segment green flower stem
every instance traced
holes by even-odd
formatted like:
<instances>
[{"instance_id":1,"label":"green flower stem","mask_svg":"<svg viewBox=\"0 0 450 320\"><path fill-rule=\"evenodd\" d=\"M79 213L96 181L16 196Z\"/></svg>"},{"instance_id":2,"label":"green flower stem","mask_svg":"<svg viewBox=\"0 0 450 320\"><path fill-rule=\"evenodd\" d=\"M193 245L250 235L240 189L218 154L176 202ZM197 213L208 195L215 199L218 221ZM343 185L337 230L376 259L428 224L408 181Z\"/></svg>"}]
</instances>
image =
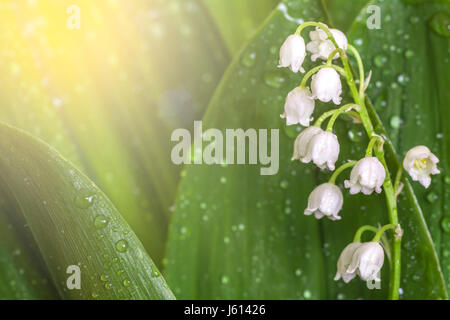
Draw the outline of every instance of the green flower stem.
<instances>
[{"instance_id":1,"label":"green flower stem","mask_svg":"<svg viewBox=\"0 0 450 320\"><path fill-rule=\"evenodd\" d=\"M355 108L355 105L353 104L346 104L335 111L330 120L327 126L327 127L326 131L331 132L332 132L334 124L337 119L342 113L350 111L350 110Z\"/></svg>"},{"instance_id":2,"label":"green flower stem","mask_svg":"<svg viewBox=\"0 0 450 320\"><path fill-rule=\"evenodd\" d=\"M372 240L372 242L378 242L382 239L381 238L385 231L389 230L390 229L395 230L395 229L397 226L398 225L388 224L379 229L376 234Z\"/></svg>"},{"instance_id":3,"label":"green flower stem","mask_svg":"<svg viewBox=\"0 0 450 320\"><path fill-rule=\"evenodd\" d=\"M362 98L364 94L365 77L364 72L364 66L361 57L359 53L355 47L349 44L348 46L348 50L352 52L354 56L357 61L359 71L360 81L360 86L359 93Z\"/></svg>"},{"instance_id":4,"label":"green flower stem","mask_svg":"<svg viewBox=\"0 0 450 320\"><path fill-rule=\"evenodd\" d=\"M394 185L394 190L397 194L397 192L399 188L403 172L403 169L400 167L397 171L397 172Z\"/></svg>"},{"instance_id":5,"label":"green flower stem","mask_svg":"<svg viewBox=\"0 0 450 320\"><path fill-rule=\"evenodd\" d=\"M337 178L340 174L341 173L346 169L354 166L357 162L358 161L351 161L342 165L337 169L334 172L329 181L329 183L335 184L335 182Z\"/></svg>"},{"instance_id":6,"label":"green flower stem","mask_svg":"<svg viewBox=\"0 0 450 320\"><path fill-rule=\"evenodd\" d=\"M382 138L376 135L374 137L373 135L370 141L366 150L366 157L372 157L373 153L373 149L375 145L375 143L379 141Z\"/></svg>"},{"instance_id":7,"label":"green flower stem","mask_svg":"<svg viewBox=\"0 0 450 320\"><path fill-rule=\"evenodd\" d=\"M357 90L353 76L352 70L349 64L347 55L341 55L341 59L343 64L346 75L345 77L355 103L360 107L359 112L362 123L368 136L372 137L374 133L374 128L365 105L365 94L363 89L361 93ZM383 187L386 196L386 200L390 222L392 225L398 225L398 216L397 201L388 168L386 162L383 148L375 148L375 154L385 168L386 172L386 178L384 182ZM392 244L392 267L390 271L389 299L394 300L398 300L401 274L401 237L394 237ZM354 53L359 65L360 73L360 78L363 71L361 58L354 47L350 46L349 49ZM362 88L364 87L364 83L362 83Z\"/></svg>"},{"instance_id":8,"label":"green flower stem","mask_svg":"<svg viewBox=\"0 0 450 320\"><path fill-rule=\"evenodd\" d=\"M303 88L306 86L306 83L312 75L319 71L320 69L325 68L332 68L339 72L341 75L345 76L346 73L345 72L341 67L334 65L330 65L322 64L324 65L317 66L308 71L301 81L300 87Z\"/></svg>"},{"instance_id":9,"label":"green flower stem","mask_svg":"<svg viewBox=\"0 0 450 320\"><path fill-rule=\"evenodd\" d=\"M379 229L375 227L368 225L364 225L359 228L355 234L353 241L354 242L360 242L362 234L366 231L371 231L375 233L376 234L378 233Z\"/></svg>"},{"instance_id":10,"label":"green flower stem","mask_svg":"<svg viewBox=\"0 0 450 320\"><path fill-rule=\"evenodd\" d=\"M342 109L345 111L345 110L350 108L351 107L355 105L353 104L347 104L342 107L325 112L315 121L314 126L321 127L322 123L328 118L334 115ZM350 110L349 110L345 112L350 112ZM359 113L358 116L359 118Z\"/></svg>"},{"instance_id":11,"label":"green flower stem","mask_svg":"<svg viewBox=\"0 0 450 320\"><path fill-rule=\"evenodd\" d=\"M327 60L327 65L331 65L332 63L332 61L335 55L339 53L341 55L345 54L344 53L344 51L340 48L336 48L338 49L334 49L329 56Z\"/></svg>"}]
</instances>

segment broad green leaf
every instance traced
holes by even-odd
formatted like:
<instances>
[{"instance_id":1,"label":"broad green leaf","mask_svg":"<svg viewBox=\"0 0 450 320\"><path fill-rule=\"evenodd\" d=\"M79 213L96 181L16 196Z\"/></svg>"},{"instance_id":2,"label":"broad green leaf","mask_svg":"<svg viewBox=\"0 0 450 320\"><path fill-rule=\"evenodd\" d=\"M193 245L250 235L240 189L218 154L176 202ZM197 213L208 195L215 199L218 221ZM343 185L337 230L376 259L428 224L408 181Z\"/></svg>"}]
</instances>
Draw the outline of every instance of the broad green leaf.
<instances>
[{"instance_id":1,"label":"broad green leaf","mask_svg":"<svg viewBox=\"0 0 450 320\"><path fill-rule=\"evenodd\" d=\"M66 299L174 299L173 295L165 281L140 242L123 218L104 194L93 183L53 149L26 133L4 124L0 124L0 184L2 204L1 217L1 232L0 259L6 262L0 275L1 298L45 298L54 297L54 287L60 297ZM68 290L66 281L70 275L66 273L67 267L77 265L81 272L81 289Z\"/></svg>"},{"instance_id":2,"label":"broad green leaf","mask_svg":"<svg viewBox=\"0 0 450 320\"><path fill-rule=\"evenodd\" d=\"M389 262L383 268L381 290L369 290L364 282L355 279L348 285L332 280L336 271L336 264L339 253L352 239L357 228L363 224L384 224L388 222L384 195L350 196L346 191L341 221L316 220L303 214L309 194L315 186L329 178L330 173L317 171L313 166L291 161L293 141L301 128L286 127L280 118L286 94L299 83L300 77L286 70L276 69L278 49L285 38L296 29L295 19L327 21L320 1L293 0L285 2L287 8L299 7L301 14L276 10L259 33L233 62L217 90L204 119L203 128L220 128L223 132L227 128L280 129L280 172L273 176L260 176L260 166L240 165L217 166L195 165L188 167L180 188L170 232L167 257L167 280L179 298L216 298L327 299L387 298ZM404 179L405 189L399 203L401 223L405 232L402 253L403 260L402 297L406 299L427 299L446 298L445 286L436 253L418 202L408 182ZM348 120L338 122L336 130L341 142L340 162L363 157L367 141L362 134L362 128ZM399 161L388 141L388 162L395 174ZM378 133L384 133L384 128L371 109ZM315 116L328 109L331 105L319 104ZM255 57L253 65L242 63L249 54ZM352 32L368 32L364 24ZM389 34L393 31L386 28L377 32ZM379 2L382 11L390 4ZM342 187L344 176L338 181ZM407 6L397 2L397 6Z\"/></svg>"},{"instance_id":3,"label":"broad green leaf","mask_svg":"<svg viewBox=\"0 0 450 320\"><path fill-rule=\"evenodd\" d=\"M279 0L251 0L247 1L239 0L202 0L211 13L223 40L230 52L234 54L241 48L242 44L246 42L253 34L257 28L272 10L279 4Z\"/></svg>"},{"instance_id":4,"label":"broad green leaf","mask_svg":"<svg viewBox=\"0 0 450 320\"><path fill-rule=\"evenodd\" d=\"M6 27L0 30L0 120L23 129L47 142L72 162L102 188L137 234L159 266L163 255L171 206L174 200L180 168L173 165L167 156L170 152L170 135L173 128L189 126L193 119L201 118L214 90L230 59L216 24L222 25L224 29L233 24L234 17L222 17L218 24L200 0L110 1L93 2L88 0L72 1L24 1L4 0L0 6L0 18ZM80 29L71 30L66 26L71 15L66 12L74 4L80 8L81 22ZM245 24L234 29L239 34L246 34L269 12L261 10ZM232 3L228 1L208 6L212 12L218 6L232 12L238 12L233 6L245 6L254 0L244 0ZM236 46L244 39L233 40Z\"/></svg>"}]
</instances>

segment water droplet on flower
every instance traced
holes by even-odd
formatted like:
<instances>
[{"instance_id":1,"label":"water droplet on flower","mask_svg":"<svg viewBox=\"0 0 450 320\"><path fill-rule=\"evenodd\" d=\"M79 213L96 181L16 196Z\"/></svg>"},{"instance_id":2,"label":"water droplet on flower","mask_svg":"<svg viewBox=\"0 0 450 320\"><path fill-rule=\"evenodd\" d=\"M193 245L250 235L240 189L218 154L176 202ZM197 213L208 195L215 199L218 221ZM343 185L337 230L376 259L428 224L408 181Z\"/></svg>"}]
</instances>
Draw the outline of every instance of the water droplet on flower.
<instances>
[{"instance_id":1,"label":"water droplet on flower","mask_svg":"<svg viewBox=\"0 0 450 320\"><path fill-rule=\"evenodd\" d=\"M117 251L122 252L122 253L127 251L128 247L128 242L126 240L122 239L118 241L117 241L115 246L117 250Z\"/></svg>"}]
</instances>

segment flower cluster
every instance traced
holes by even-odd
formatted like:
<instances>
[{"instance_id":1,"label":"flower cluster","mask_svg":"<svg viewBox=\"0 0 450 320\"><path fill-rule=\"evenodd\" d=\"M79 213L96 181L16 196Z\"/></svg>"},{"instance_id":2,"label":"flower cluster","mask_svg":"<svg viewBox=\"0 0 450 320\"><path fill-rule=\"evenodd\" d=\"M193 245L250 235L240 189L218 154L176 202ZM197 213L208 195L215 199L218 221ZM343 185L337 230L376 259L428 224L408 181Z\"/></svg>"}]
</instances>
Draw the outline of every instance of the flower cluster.
<instances>
[{"instance_id":1,"label":"flower cluster","mask_svg":"<svg viewBox=\"0 0 450 320\"><path fill-rule=\"evenodd\" d=\"M292 160L298 160L304 163L312 163L321 169L327 169L334 172L329 181L316 187L309 196L304 215L313 215L318 219L327 217L334 222L343 218L339 214L343 206L344 200L341 188L334 183L341 172L352 167L349 179L344 181L344 185L351 195L360 193L367 195L384 192L396 198L401 189L401 167L396 176L395 186L391 183L389 171L384 156L384 147L385 139L382 135L376 134L365 105L365 91L369 83L371 74L366 78L362 61L356 49L348 43L346 36L340 30L328 28L324 23L308 22L299 26L295 34L289 36L280 49L279 67L289 67L295 74L299 71L305 73L303 66L308 50L314 63L318 58L327 62L313 68L305 74L300 85L288 93L281 118L285 119L287 126L299 124L305 127L295 140ZM381 236L387 229L395 229L395 241L400 241L402 232L398 223L379 228L362 226L352 242L343 250L338 262L335 280L342 278L347 283L357 275L363 280L379 280L377 275L382 267L384 259L384 251L380 243ZM364 157L357 161L349 161L336 169L335 165L339 157L340 149L338 138L333 130L334 123L343 112L358 119L365 129L370 140ZM439 161L426 146L417 146L408 151L403 162L403 167L415 181L419 181L427 189L431 181L430 175L440 173L436 165ZM347 81L354 102L326 112L311 125L316 100L340 106L342 90L341 76ZM348 61L347 50L355 57L359 68L359 88L357 88ZM369 229L377 234L371 242L360 243L361 232ZM391 221L398 221L396 203L387 203ZM310 41L306 45L301 33L303 29L310 26L316 27L309 34ZM329 118L328 125L325 131L320 125ZM341 58L342 66L335 64L337 58ZM311 79L310 88L305 84ZM395 250L394 255L400 254Z\"/></svg>"}]
</instances>

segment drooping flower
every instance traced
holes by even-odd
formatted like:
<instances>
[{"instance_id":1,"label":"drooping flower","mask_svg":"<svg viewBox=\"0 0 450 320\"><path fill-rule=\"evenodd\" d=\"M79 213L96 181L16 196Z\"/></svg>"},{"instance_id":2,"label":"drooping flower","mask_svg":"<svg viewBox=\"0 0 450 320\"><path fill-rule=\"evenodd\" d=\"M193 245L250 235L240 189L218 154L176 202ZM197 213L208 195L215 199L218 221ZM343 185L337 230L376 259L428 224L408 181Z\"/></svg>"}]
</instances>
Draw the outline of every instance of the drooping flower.
<instances>
[{"instance_id":1,"label":"drooping flower","mask_svg":"<svg viewBox=\"0 0 450 320\"><path fill-rule=\"evenodd\" d=\"M379 242L367 242L363 243L354 251L351 262L346 271L347 274L352 274L356 273L362 280L366 281L371 280L380 281L378 274L382 267L384 262L384 251L382 247Z\"/></svg>"},{"instance_id":2,"label":"drooping flower","mask_svg":"<svg viewBox=\"0 0 450 320\"><path fill-rule=\"evenodd\" d=\"M315 103L311 93L308 88L297 87L288 93L286 100L284 109L284 113L279 117L286 118L286 124L289 125L300 124L303 126L309 126L311 120L311 116L314 110Z\"/></svg>"},{"instance_id":3,"label":"drooping flower","mask_svg":"<svg viewBox=\"0 0 450 320\"><path fill-rule=\"evenodd\" d=\"M318 58L325 60L327 60L330 55L335 48L335 47L332 41L327 39L328 37L326 33L321 28L316 28L315 31L310 31L310 37L311 41L306 46L307 50L312 53L311 60L314 61ZM334 29L329 29L335 40L338 46L345 51L347 50L348 42L346 36L340 30ZM338 57L338 53L332 58L335 59Z\"/></svg>"},{"instance_id":4,"label":"drooping flower","mask_svg":"<svg viewBox=\"0 0 450 320\"><path fill-rule=\"evenodd\" d=\"M327 168L332 171L335 169L335 163L338 158L340 150L340 146L336 135L331 132L323 131L313 137L309 145L307 154L306 159L310 158L312 162L322 169Z\"/></svg>"},{"instance_id":5,"label":"drooping flower","mask_svg":"<svg viewBox=\"0 0 450 320\"><path fill-rule=\"evenodd\" d=\"M325 183L318 186L313 190L309 196L308 201L308 206L303 213L306 215L310 215L314 213L316 219L320 219L325 216L334 221L336 220L340 220L339 212L342 208L343 204L343 196L341 191L339 187L332 183Z\"/></svg>"},{"instance_id":6,"label":"drooping flower","mask_svg":"<svg viewBox=\"0 0 450 320\"><path fill-rule=\"evenodd\" d=\"M356 250L361 246L361 242L353 242L346 246L340 255L340 256L337 263L337 271L336 275L334 279L336 281L340 279L342 277L343 281L346 283L350 282L356 275L356 272L347 272L348 269L352 261L353 256Z\"/></svg>"},{"instance_id":7,"label":"drooping flower","mask_svg":"<svg viewBox=\"0 0 450 320\"><path fill-rule=\"evenodd\" d=\"M299 70L303 73L306 71L301 67L306 55L305 44L304 39L300 35L294 34L289 36L285 41L281 47L280 52L279 67L289 67L296 74Z\"/></svg>"},{"instance_id":8,"label":"drooping flower","mask_svg":"<svg viewBox=\"0 0 450 320\"><path fill-rule=\"evenodd\" d=\"M332 171L335 169L335 163L339 157L340 146L336 135L330 132L327 132L318 127L312 126L302 132L297 138L294 144L294 154L292 160L299 160L304 163L312 162L322 169L327 168Z\"/></svg>"},{"instance_id":9,"label":"drooping flower","mask_svg":"<svg viewBox=\"0 0 450 320\"><path fill-rule=\"evenodd\" d=\"M320 128L316 126L312 126L303 130L297 137L294 143L294 151L293 156L291 160L299 160L303 162L304 162L304 158L307 156L308 148L309 145L313 137L319 133L323 132L324 131Z\"/></svg>"},{"instance_id":10,"label":"drooping flower","mask_svg":"<svg viewBox=\"0 0 450 320\"><path fill-rule=\"evenodd\" d=\"M346 188L350 189L350 194L355 194L361 192L366 195L370 195L374 190L378 193L382 192L381 187L384 182L386 175L385 169L379 160L375 157L365 157L357 162L357 163L352 170L350 176L350 180L346 180L344 184Z\"/></svg>"},{"instance_id":11,"label":"drooping flower","mask_svg":"<svg viewBox=\"0 0 450 320\"><path fill-rule=\"evenodd\" d=\"M334 104L339 105L342 100L340 96L342 92L342 86L341 82L340 77L336 70L327 67L319 70L316 74L312 76L311 84L312 94L313 99L318 99L323 102L328 102L332 100Z\"/></svg>"},{"instance_id":12,"label":"drooping flower","mask_svg":"<svg viewBox=\"0 0 450 320\"><path fill-rule=\"evenodd\" d=\"M414 181L418 181L426 188L428 188L431 182L431 175L439 174L440 172L437 168L437 164L440 160L425 146L416 146L408 151L404 159L403 164L404 169L408 172Z\"/></svg>"}]
</instances>

